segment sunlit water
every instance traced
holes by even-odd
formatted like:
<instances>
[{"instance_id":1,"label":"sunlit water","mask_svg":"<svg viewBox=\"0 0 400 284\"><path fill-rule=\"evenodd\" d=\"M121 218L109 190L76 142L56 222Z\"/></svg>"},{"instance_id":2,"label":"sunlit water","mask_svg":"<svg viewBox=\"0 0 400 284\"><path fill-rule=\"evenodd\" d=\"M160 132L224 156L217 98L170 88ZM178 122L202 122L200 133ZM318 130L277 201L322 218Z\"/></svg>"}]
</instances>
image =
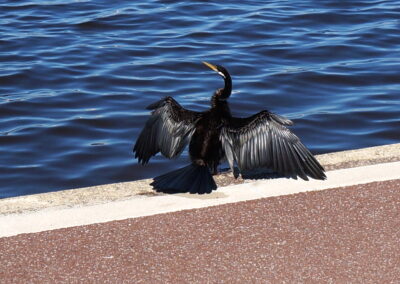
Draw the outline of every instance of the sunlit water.
<instances>
[{"instance_id":1,"label":"sunlit water","mask_svg":"<svg viewBox=\"0 0 400 284\"><path fill-rule=\"evenodd\" d=\"M234 91L230 101L233 115L244 116L266 109L293 119L296 124L292 129L315 154L399 142L400 116L400 5L397 1L230 1L155 1L64 1L0 1L0 197L12 196L148 178L184 165L188 160L187 152L173 162L157 155L148 166L142 167L133 159L132 146L147 117L146 106L164 96L172 95L185 107L196 110L206 110L212 92L222 84L220 77L199 63L204 60L226 66L233 76Z\"/></svg>"}]
</instances>

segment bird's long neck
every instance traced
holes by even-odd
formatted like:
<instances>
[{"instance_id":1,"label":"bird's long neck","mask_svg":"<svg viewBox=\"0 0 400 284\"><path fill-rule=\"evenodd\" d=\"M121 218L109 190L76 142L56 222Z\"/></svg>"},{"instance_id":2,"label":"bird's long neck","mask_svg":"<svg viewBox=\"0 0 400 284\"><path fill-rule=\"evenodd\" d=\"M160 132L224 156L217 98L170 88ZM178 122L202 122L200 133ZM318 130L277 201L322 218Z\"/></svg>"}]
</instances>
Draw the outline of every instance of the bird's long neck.
<instances>
[{"instance_id":1,"label":"bird's long neck","mask_svg":"<svg viewBox=\"0 0 400 284\"><path fill-rule=\"evenodd\" d=\"M212 109L218 112L221 117L230 117L231 115L229 105L227 100L231 94L232 88L232 82L231 78L228 73L224 79L225 83L225 84L224 88L222 88L218 89L212 97L211 103L212 107Z\"/></svg>"},{"instance_id":2,"label":"bird's long neck","mask_svg":"<svg viewBox=\"0 0 400 284\"><path fill-rule=\"evenodd\" d=\"M229 98L230 94L231 96L232 88L232 82L231 78L229 74L225 74L224 82L225 84L223 89L218 90L219 96L219 98L224 100L225 99Z\"/></svg>"},{"instance_id":3,"label":"bird's long neck","mask_svg":"<svg viewBox=\"0 0 400 284\"><path fill-rule=\"evenodd\" d=\"M229 74L226 74L224 78L224 84L225 82L224 88L217 89L214 95L212 96L211 103L213 109L217 109L222 110L227 109L227 112L230 113L229 108L229 107L226 100L228 99L231 94L232 88L232 82L231 78ZM225 113L225 111L222 112Z\"/></svg>"}]
</instances>

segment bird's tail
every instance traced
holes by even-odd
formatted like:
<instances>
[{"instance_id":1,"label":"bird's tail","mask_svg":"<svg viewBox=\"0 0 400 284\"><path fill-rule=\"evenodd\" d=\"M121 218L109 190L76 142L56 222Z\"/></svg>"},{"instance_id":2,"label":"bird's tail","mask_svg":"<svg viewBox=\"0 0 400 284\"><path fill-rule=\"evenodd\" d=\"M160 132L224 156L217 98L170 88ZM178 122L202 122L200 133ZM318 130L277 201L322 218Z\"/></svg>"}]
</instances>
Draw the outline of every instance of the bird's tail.
<instances>
[{"instance_id":1,"label":"bird's tail","mask_svg":"<svg viewBox=\"0 0 400 284\"><path fill-rule=\"evenodd\" d=\"M217 186L207 166L202 166L194 164L191 164L187 166L167 173L159 176L155 177L151 184L157 192L174 193L180 193L185 192L196 193L200 194L209 193L217 188Z\"/></svg>"}]
</instances>

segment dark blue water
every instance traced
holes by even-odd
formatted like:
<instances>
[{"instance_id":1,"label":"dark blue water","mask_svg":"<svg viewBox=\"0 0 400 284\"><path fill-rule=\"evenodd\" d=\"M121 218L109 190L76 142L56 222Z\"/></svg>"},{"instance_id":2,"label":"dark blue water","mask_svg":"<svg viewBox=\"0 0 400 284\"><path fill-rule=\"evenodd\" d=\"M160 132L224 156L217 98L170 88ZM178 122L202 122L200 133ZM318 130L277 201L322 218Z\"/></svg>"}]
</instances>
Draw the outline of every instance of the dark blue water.
<instances>
[{"instance_id":1,"label":"dark blue water","mask_svg":"<svg viewBox=\"0 0 400 284\"><path fill-rule=\"evenodd\" d=\"M131 154L132 146L147 117L146 105L170 94L188 109L201 110L207 109L210 95L222 84L221 78L201 64L203 60L223 65L232 73L235 91L230 99L233 115L246 116L267 109L291 118L297 123L292 129L315 154L400 142L400 1L244 1L160 1L0 1L0 197L4 197L148 178L188 163L186 153L174 162L158 156L146 167L139 166Z\"/></svg>"}]
</instances>

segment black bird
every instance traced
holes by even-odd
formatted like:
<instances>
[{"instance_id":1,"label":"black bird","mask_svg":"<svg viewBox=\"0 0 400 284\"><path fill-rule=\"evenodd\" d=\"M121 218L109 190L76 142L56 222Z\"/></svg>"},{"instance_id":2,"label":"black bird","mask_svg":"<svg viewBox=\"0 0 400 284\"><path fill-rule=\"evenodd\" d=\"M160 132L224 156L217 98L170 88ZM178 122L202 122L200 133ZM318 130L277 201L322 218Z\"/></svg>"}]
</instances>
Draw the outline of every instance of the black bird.
<instances>
[{"instance_id":1,"label":"black bird","mask_svg":"<svg viewBox=\"0 0 400 284\"><path fill-rule=\"evenodd\" d=\"M325 179L324 169L305 146L301 142L297 136L285 127L293 125L292 121L281 116L265 110L246 118L236 118L231 115L227 100L232 92L232 80L227 70L223 66L202 62L207 66L218 73L223 78L225 83L224 88L217 89L211 98L211 108L204 112L196 112L185 109L171 97L167 97L146 107L152 112L133 149L135 156L143 165L149 162L150 158L160 152L166 157L171 159L179 156L188 143L191 161L190 165L156 177L152 183L155 190L163 192L171 192L209 193L217 187L211 174L217 174L217 167L224 158L226 158L236 179L239 174L234 166L236 162L239 171L249 170L264 167L269 168L280 174L294 178L300 177L308 181L308 176L317 179Z\"/></svg>"}]
</instances>

